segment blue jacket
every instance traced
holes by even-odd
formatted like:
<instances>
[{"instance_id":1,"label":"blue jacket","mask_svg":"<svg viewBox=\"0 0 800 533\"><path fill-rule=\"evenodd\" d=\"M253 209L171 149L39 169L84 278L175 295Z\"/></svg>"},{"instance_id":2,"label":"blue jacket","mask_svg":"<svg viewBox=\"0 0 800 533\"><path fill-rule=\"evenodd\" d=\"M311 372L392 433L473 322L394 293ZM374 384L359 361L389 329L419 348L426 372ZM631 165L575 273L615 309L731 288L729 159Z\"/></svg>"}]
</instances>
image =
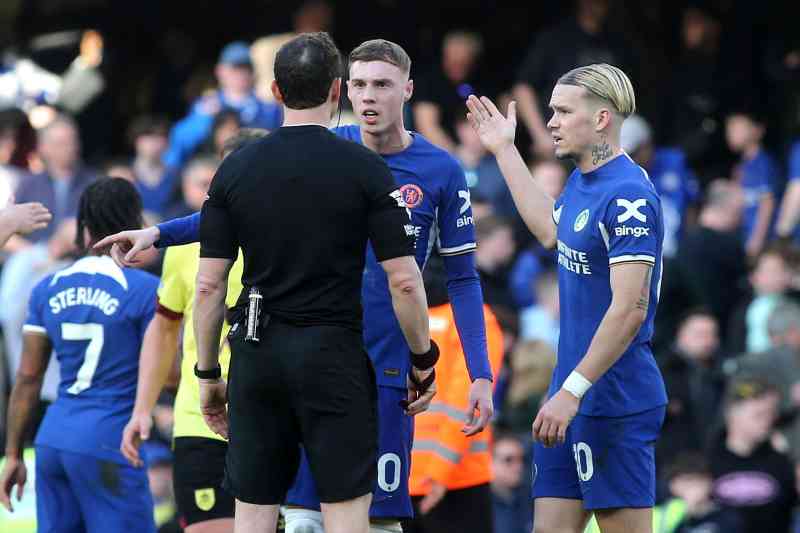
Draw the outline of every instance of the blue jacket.
<instances>
[{"instance_id":1,"label":"blue jacket","mask_svg":"<svg viewBox=\"0 0 800 533\"><path fill-rule=\"evenodd\" d=\"M176 124L170 133L169 147L164 156L164 162L168 168L179 169L186 163L211 132L215 115L224 109L232 109L238 111L243 127L261 128L272 130L280 127L282 120L282 109L278 104L265 102L257 98L253 92L243 103L235 103L228 101L222 91L216 91L215 93L198 99L192 106L190 113Z\"/></svg>"}]
</instances>

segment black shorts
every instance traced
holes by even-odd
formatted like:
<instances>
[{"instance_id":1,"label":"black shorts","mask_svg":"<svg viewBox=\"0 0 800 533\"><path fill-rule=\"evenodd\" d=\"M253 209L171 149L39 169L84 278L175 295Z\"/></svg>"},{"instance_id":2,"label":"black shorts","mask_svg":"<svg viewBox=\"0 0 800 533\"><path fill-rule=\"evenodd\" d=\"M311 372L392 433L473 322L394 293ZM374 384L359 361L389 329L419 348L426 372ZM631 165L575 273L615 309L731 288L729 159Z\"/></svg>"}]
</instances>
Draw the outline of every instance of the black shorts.
<instances>
[{"instance_id":1,"label":"black shorts","mask_svg":"<svg viewBox=\"0 0 800 533\"><path fill-rule=\"evenodd\" d=\"M434 533L442 531L468 531L472 533L491 533L493 529L493 512L491 492L489 483L485 483L476 486L448 491L438 505L425 515L421 514L419 510L419 503L423 497L413 497L415 518L402 520L403 533Z\"/></svg>"},{"instance_id":2,"label":"black shorts","mask_svg":"<svg viewBox=\"0 0 800 533\"><path fill-rule=\"evenodd\" d=\"M297 473L300 458L299 444L305 448L321 502L332 503L349 500L372 492L376 484L378 436L377 421L377 389L374 371L359 332L340 327L328 326L298 327L274 320L262 331L260 343L245 342L240 334L230 338L231 354L228 389L229 441L224 487L240 501L261 505L282 503Z\"/></svg>"},{"instance_id":3,"label":"black shorts","mask_svg":"<svg viewBox=\"0 0 800 533\"><path fill-rule=\"evenodd\" d=\"M176 437L174 443L173 483L179 517L183 527L208 520L223 518L234 518L234 498L222 487L225 465L225 459L228 446L226 442L202 437Z\"/></svg>"}]
</instances>

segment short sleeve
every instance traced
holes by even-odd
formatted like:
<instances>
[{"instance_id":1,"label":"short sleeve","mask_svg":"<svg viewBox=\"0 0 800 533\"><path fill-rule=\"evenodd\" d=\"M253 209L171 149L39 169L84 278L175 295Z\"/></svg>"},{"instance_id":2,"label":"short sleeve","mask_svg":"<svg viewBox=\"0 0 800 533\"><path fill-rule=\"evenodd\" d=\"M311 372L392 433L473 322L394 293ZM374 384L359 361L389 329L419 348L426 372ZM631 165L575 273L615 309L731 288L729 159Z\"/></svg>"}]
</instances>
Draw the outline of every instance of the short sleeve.
<instances>
[{"instance_id":1,"label":"short sleeve","mask_svg":"<svg viewBox=\"0 0 800 533\"><path fill-rule=\"evenodd\" d=\"M788 166L788 176L789 180L794 181L800 180L800 142L798 142L793 145L789 155Z\"/></svg>"},{"instance_id":2,"label":"short sleeve","mask_svg":"<svg viewBox=\"0 0 800 533\"><path fill-rule=\"evenodd\" d=\"M768 194L772 192L768 173L765 168L759 167L751 168L750 174L747 180L746 188L750 189L760 195Z\"/></svg>"},{"instance_id":3,"label":"short sleeve","mask_svg":"<svg viewBox=\"0 0 800 533\"><path fill-rule=\"evenodd\" d=\"M28 305L28 314L23 327L23 333L34 333L47 336L47 333L44 321L44 314L46 302L46 292L47 286L53 276L48 276L36 285L31 294Z\"/></svg>"},{"instance_id":4,"label":"short sleeve","mask_svg":"<svg viewBox=\"0 0 800 533\"><path fill-rule=\"evenodd\" d=\"M170 247L165 253L160 286L157 291L158 297L158 312L172 319L180 319L192 299L191 288L187 286L182 267L183 248L177 247Z\"/></svg>"},{"instance_id":5,"label":"short sleeve","mask_svg":"<svg viewBox=\"0 0 800 533\"><path fill-rule=\"evenodd\" d=\"M657 197L651 189L642 184L634 186L622 186L610 196L600 228L600 232L608 250L609 264L613 265L628 262L639 262L654 265L658 258L663 235L663 226L660 203Z\"/></svg>"},{"instance_id":6,"label":"short sleeve","mask_svg":"<svg viewBox=\"0 0 800 533\"><path fill-rule=\"evenodd\" d=\"M201 244L200 257L211 258L222 258L235 260L237 256L239 245L229 206L228 187L236 168L234 162L237 158L229 157L223 163L217 171L209 188L208 196L201 209L200 232L200 240Z\"/></svg>"},{"instance_id":7,"label":"short sleeve","mask_svg":"<svg viewBox=\"0 0 800 533\"><path fill-rule=\"evenodd\" d=\"M376 257L379 262L398 257L414 255L414 229L410 223L410 213L387 165L379 156L369 157L365 170L363 181L368 201L368 235Z\"/></svg>"},{"instance_id":8,"label":"short sleeve","mask_svg":"<svg viewBox=\"0 0 800 533\"><path fill-rule=\"evenodd\" d=\"M144 339L144 334L156 311L156 295L159 284L158 278L148 276L142 289L141 304L138 323L140 338Z\"/></svg>"},{"instance_id":9,"label":"short sleeve","mask_svg":"<svg viewBox=\"0 0 800 533\"><path fill-rule=\"evenodd\" d=\"M439 230L439 251L442 256L452 256L471 252L476 249L475 228L471 205L470 193L463 170L453 160L450 172L450 177L442 193L437 223Z\"/></svg>"}]
</instances>

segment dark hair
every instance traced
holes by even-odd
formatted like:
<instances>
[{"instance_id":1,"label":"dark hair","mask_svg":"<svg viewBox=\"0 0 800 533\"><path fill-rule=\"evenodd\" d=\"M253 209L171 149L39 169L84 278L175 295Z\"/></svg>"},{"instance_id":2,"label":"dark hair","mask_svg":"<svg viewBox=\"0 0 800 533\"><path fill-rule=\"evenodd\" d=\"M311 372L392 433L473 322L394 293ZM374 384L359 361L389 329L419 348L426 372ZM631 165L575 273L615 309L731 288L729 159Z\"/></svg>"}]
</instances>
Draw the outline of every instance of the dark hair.
<instances>
[{"instance_id":1,"label":"dark hair","mask_svg":"<svg viewBox=\"0 0 800 533\"><path fill-rule=\"evenodd\" d=\"M726 119L729 119L735 116L741 116L746 118L757 125L757 126L766 128L768 120L767 113L763 105L749 99L743 99L730 107L726 115Z\"/></svg>"},{"instance_id":2,"label":"dark hair","mask_svg":"<svg viewBox=\"0 0 800 533\"><path fill-rule=\"evenodd\" d=\"M235 122L241 128L242 122L239 112L234 109L227 107L220 110L214 117L212 123L210 136L213 137L220 128L229 122Z\"/></svg>"},{"instance_id":3,"label":"dark hair","mask_svg":"<svg viewBox=\"0 0 800 533\"><path fill-rule=\"evenodd\" d=\"M270 131L260 128L241 128L237 133L224 142L220 156L224 158L231 153L248 144L267 135Z\"/></svg>"},{"instance_id":4,"label":"dark hair","mask_svg":"<svg viewBox=\"0 0 800 533\"><path fill-rule=\"evenodd\" d=\"M476 237L479 242L483 239L488 238L498 230L511 227L508 220L501 216L492 214L481 218L475 223L476 233Z\"/></svg>"},{"instance_id":5,"label":"dark hair","mask_svg":"<svg viewBox=\"0 0 800 533\"><path fill-rule=\"evenodd\" d=\"M507 430L496 430L494 434L492 446L494 454L494 448L499 442L504 441L511 441L519 445L525 452L525 446L521 437L517 434Z\"/></svg>"},{"instance_id":6,"label":"dark hair","mask_svg":"<svg viewBox=\"0 0 800 533\"><path fill-rule=\"evenodd\" d=\"M107 236L126 230L139 229L143 226L142 209L142 202L138 192L132 184L122 178L102 177L88 186L81 195L78 208L76 244L79 250L84 251L93 243ZM84 229L88 230L91 242L87 244L84 240Z\"/></svg>"},{"instance_id":7,"label":"dark hair","mask_svg":"<svg viewBox=\"0 0 800 533\"><path fill-rule=\"evenodd\" d=\"M684 451L679 454L672 463L665 468L665 473L664 477L667 481L671 481L675 478L681 475L695 475L712 476L707 459L703 454L695 451Z\"/></svg>"},{"instance_id":8,"label":"dark hair","mask_svg":"<svg viewBox=\"0 0 800 533\"><path fill-rule=\"evenodd\" d=\"M682 328L688 321L688 320L692 318L701 316L706 317L711 317L718 324L718 320L710 308L703 306L695 306L687 310L679 316L678 325L678 329Z\"/></svg>"},{"instance_id":9,"label":"dark hair","mask_svg":"<svg viewBox=\"0 0 800 533\"><path fill-rule=\"evenodd\" d=\"M767 245L759 254L755 263L768 256L778 257L789 268L795 268L798 264L798 251L796 247L790 243L786 244L778 242Z\"/></svg>"},{"instance_id":10,"label":"dark hair","mask_svg":"<svg viewBox=\"0 0 800 533\"><path fill-rule=\"evenodd\" d=\"M10 136L14 138L15 146L8 163L20 168L29 169L28 160L31 153L35 150L37 142L36 134L26 114L21 110L17 108L11 108L0 111L0 137Z\"/></svg>"},{"instance_id":11,"label":"dark hair","mask_svg":"<svg viewBox=\"0 0 800 533\"><path fill-rule=\"evenodd\" d=\"M382 39L374 39L363 42L352 51L349 55L349 62L351 64L357 61L369 62L374 61L382 61L393 65L399 68L406 74L410 72L411 66L411 59L404 49L399 45L390 41Z\"/></svg>"},{"instance_id":12,"label":"dark hair","mask_svg":"<svg viewBox=\"0 0 800 533\"><path fill-rule=\"evenodd\" d=\"M138 137L145 135L161 135L165 137L169 134L170 123L167 117L160 115L142 115L135 118L132 122L128 130L128 142L134 147Z\"/></svg>"},{"instance_id":13,"label":"dark hair","mask_svg":"<svg viewBox=\"0 0 800 533\"><path fill-rule=\"evenodd\" d=\"M277 53L274 66L274 75L285 105L291 109L308 109L322 105L328 97L331 85L335 79L342 77L342 61L340 53L330 36L326 32L303 33L282 46Z\"/></svg>"}]
</instances>

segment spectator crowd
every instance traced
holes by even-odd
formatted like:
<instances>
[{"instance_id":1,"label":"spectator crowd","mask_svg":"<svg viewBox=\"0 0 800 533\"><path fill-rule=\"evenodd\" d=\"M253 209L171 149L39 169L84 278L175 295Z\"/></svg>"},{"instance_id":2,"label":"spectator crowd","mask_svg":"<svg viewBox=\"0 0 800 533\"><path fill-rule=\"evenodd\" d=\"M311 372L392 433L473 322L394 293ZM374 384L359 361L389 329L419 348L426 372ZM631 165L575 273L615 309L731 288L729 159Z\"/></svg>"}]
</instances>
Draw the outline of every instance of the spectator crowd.
<instances>
[{"instance_id":1,"label":"spectator crowd","mask_svg":"<svg viewBox=\"0 0 800 533\"><path fill-rule=\"evenodd\" d=\"M800 532L796 514L800 481L800 140L800 106L787 105L783 124L777 124L757 101L732 101L727 77L717 75L726 29L715 11L694 2L681 13L679 57L666 80L670 97L659 116L632 115L622 127L622 148L645 169L660 195L665 222L664 267L653 348L667 386L669 402L661 439L656 443L659 503L653 516L661 531ZM40 202L53 214L48 227L10 238L3 248L0 276L0 319L3 340L0 361L0 414L4 412L21 354L22 326L31 289L39 279L75 259L75 220L78 198L86 186L102 174L125 178L138 188L149 224L199 211L218 165L225 142L244 128L276 129L283 114L269 91L275 50L296 32L330 28L332 11L325 2L306 2L291 31L248 42L234 40L219 51L212 84L186 108L185 116L140 115L125 126L128 149L87 163L77 114L107 88L101 69L104 39L97 31L83 32L79 55L64 74L53 74L21 57L0 75L0 204ZM450 152L462 165L469 189L478 243L476 258L485 300L500 327L503 358L495 378L495 431L489 444L496 533L532 531L530 426L545 396L558 349L560 304L555 256L534 239L521 221L494 157L486 151L465 119L464 99L494 89L478 76L485 41L478 32L448 31L441 44L440 61L428 70L413 68L414 94L406 109L406 125ZM519 108L518 142L537 181L556 198L572 172L569 162L555 160L548 127L548 97L559 75L579 65L606 61L624 68L635 82L646 58L608 26L610 0L577 0L574 15L536 33L511 85L493 93L504 106L513 99ZM175 389L166 388L158 404L155 434L147 444L151 485L162 530L177 530L170 478L171 409ZM763 64L775 94L800 101L800 43L781 47ZM58 367L53 357L43 388L41 413L56 395ZM331 125L356 123L346 103ZM144 268L159 274L160 256ZM12 517L0 510L0 524Z\"/></svg>"}]
</instances>

